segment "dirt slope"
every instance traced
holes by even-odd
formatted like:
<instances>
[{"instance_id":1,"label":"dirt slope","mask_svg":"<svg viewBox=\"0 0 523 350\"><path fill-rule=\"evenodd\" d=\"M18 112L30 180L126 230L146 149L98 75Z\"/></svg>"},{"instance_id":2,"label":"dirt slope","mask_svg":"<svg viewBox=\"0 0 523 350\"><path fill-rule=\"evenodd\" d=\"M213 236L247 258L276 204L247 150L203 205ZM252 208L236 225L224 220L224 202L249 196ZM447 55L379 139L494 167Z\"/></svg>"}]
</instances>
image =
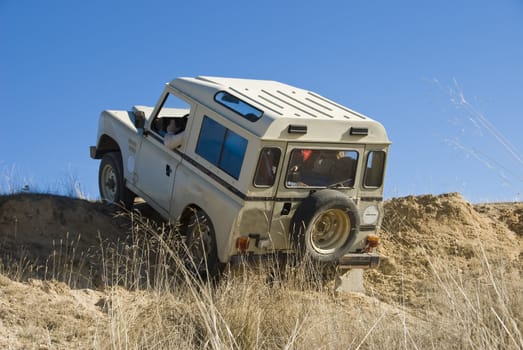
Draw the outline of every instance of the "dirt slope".
<instances>
[{"instance_id":1,"label":"dirt slope","mask_svg":"<svg viewBox=\"0 0 523 350\"><path fill-rule=\"evenodd\" d=\"M130 226L127 219L117 216L115 210L101 203L66 197L40 194L20 194L0 197L0 262L11 270L18 268L19 272L14 271L17 278L22 279L26 277L57 278L64 279L64 266L69 265L82 273L90 276L99 272L101 249L108 242L114 242L126 239ZM81 279L77 278L74 287L80 287L92 286L82 283ZM79 264L83 264L85 271L81 271Z\"/></svg>"},{"instance_id":2,"label":"dirt slope","mask_svg":"<svg viewBox=\"0 0 523 350\"><path fill-rule=\"evenodd\" d=\"M115 212L99 203L64 197L34 194L0 196L0 348L34 348L38 349L57 348L81 348L98 344L93 334L100 336L108 332L108 313L104 309L107 296L95 281L102 268L101 250L107 243L127 239L130 227L127 219L115 216ZM436 273L441 279L469 277L468 271L474 274L481 270L496 269L501 266L509 279L523 288L523 203L509 203L471 205L457 193L437 196L428 195L392 199L385 204L386 216L383 226L380 252L388 257L379 268L365 273L365 284L368 294L375 297L366 299L343 296L335 302L343 305L364 304L366 308L385 309L391 305L401 305L415 311L429 304L437 310L439 300L434 300L434 279L428 277ZM84 280L68 270L79 270L91 277ZM474 277L479 281L487 277L479 274Z\"/></svg>"},{"instance_id":3,"label":"dirt slope","mask_svg":"<svg viewBox=\"0 0 523 350\"><path fill-rule=\"evenodd\" d=\"M40 258L48 256L55 246L59 245L60 241L77 242L78 250L83 251L89 247L97 245L100 238L104 239L115 240L126 234L127 225L126 220L115 220L113 210L101 203L66 197L37 194L21 194L17 195L0 197L0 250L1 257L12 256L20 259L21 249L17 249L23 246L28 249L23 251L29 258Z\"/></svg>"}]
</instances>

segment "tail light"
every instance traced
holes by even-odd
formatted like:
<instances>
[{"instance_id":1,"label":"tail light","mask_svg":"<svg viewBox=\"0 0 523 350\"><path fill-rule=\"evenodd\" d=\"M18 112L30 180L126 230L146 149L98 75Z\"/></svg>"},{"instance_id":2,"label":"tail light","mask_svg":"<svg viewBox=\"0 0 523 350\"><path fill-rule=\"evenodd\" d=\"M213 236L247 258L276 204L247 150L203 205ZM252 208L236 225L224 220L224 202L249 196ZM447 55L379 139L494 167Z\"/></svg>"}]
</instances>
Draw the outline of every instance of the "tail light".
<instances>
[{"instance_id":1,"label":"tail light","mask_svg":"<svg viewBox=\"0 0 523 350\"><path fill-rule=\"evenodd\" d=\"M375 248L379 245L379 241L380 241L379 237L375 235L368 235L367 238L367 246L371 248Z\"/></svg>"},{"instance_id":2,"label":"tail light","mask_svg":"<svg viewBox=\"0 0 523 350\"><path fill-rule=\"evenodd\" d=\"M247 237L241 236L243 237L238 237L236 241L236 247L239 252L244 252L248 249L249 245L249 237Z\"/></svg>"}]
</instances>

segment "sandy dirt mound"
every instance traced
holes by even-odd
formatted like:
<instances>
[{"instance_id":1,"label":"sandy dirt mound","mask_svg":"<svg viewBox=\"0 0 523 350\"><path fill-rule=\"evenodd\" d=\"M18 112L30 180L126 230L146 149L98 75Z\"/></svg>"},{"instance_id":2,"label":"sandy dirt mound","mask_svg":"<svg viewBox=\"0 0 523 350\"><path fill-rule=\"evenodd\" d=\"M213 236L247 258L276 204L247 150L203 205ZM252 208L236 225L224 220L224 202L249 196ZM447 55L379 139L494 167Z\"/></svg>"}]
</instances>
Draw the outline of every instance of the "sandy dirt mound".
<instances>
[{"instance_id":1,"label":"sandy dirt mound","mask_svg":"<svg viewBox=\"0 0 523 350\"><path fill-rule=\"evenodd\" d=\"M509 229L513 231L521 237L523 234L523 203L493 203L489 204L480 204L475 206L475 209L479 212L486 215L491 218L499 221L506 224Z\"/></svg>"},{"instance_id":2,"label":"sandy dirt mound","mask_svg":"<svg viewBox=\"0 0 523 350\"><path fill-rule=\"evenodd\" d=\"M5 349L45 349L58 348L62 349L85 348L91 343L90 339L93 333L102 333L98 329L105 315L97 309L97 305L101 299L101 293L89 289L81 290L71 290L64 282L33 280L24 283L15 282L5 277L0 275L0 348Z\"/></svg>"},{"instance_id":3,"label":"sandy dirt mound","mask_svg":"<svg viewBox=\"0 0 523 350\"><path fill-rule=\"evenodd\" d=\"M367 272L366 287L371 290L382 300L418 307L423 307L432 301L425 298L435 287L428 279L435 273L444 277L465 275L472 271L483 271L490 268L503 267L505 274L514 274L513 278L521 280L523 257L522 211L523 205L519 203L472 205L456 193L437 196L427 195L392 199L385 204L386 216L382 227L380 253L388 257L377 270Z\"/></svg>"}]
</instances>

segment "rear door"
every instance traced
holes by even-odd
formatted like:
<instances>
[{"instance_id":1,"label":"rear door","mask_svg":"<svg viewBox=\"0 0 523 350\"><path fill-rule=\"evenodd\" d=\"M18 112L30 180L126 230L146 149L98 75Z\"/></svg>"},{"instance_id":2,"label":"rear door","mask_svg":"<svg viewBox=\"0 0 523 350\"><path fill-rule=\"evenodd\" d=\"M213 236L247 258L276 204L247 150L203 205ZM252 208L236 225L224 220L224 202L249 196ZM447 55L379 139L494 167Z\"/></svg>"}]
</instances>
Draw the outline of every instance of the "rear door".
<instances>
[{"instance_id":1,"label":"rear door","mask_svg":"<svg viewBox=\"0 0 523 350\"><path fill-rule=\"evenodd\" d=\"M364 148L360 145L335 144L295 143L289 143L282 157L284 161L278 184L274 204L270 229L271 235L284 230L289 233L290 222L294 213L301 202L305 198L313 191L321 190L328 187L336 189L345 193L350 197L355 198L357 193L357 185L360 180L360 164L363 157Z\"/></svg>"},{"instance_id":2,"label":"rear door","mask_svg":"<svg viewBox=\"0 0 523 350\"><path fill-rule=\"evenodd\" d=\"M257 220L257 227L263 222L268 224L261 232L269 232L271 224L277 190L279 184L280 174L282 170L281 164L285 153L285 143L278 142L264 144L258 155L255 173L252 183L252 187L249 195L254 199L248 202L249 206L255 208L261 213L261 217Z\"/></svg>"}]
</instances>

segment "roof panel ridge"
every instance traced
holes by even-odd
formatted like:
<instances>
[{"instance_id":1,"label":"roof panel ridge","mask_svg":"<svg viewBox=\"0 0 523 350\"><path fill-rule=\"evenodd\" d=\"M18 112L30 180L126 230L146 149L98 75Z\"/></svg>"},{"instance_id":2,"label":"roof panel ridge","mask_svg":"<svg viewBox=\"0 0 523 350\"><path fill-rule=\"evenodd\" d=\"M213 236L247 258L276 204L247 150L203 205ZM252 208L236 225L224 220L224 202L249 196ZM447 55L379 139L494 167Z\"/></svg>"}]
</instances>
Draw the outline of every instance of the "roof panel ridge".
<instances>
[{"instance_id":1,"label":"roof panel ridge","mask_svg":"<svg viewBox=\"0 0 523 350\"><path fill-rule=\"evenodd\" d=\"M308 109L323 115L329 118L334 118L334 116L325 112L320 110L321 109L316 108L310 104L305 102L307 100L296 98L280 90L275 91L285 97L299 104ZM293 93L295 93L294 90Z\"/></svg>"},{"instance_id":2,"label":"roof panel ridge","mask_svg":"<svg viewBox=\"0 0 523 350\"><path fill-rule=\"evenodd\" d=\"M308 115L314 118L317 118L317 115L311 113L298 105L294 104L290 101L288 101L280 97L275 94L268 91L264 91L265 94L278 101L292 108ZM280 92L279 90L275 90L276 93Z\"/></svg>"},{"instance_id":3,"label":"roof panel ridge","mask_svg":"<svg viewBox=\"0 0 523 350\"><path fill-rule=\"evenodd\" d=\"M198 76L194 79L199 80L215 84L219 84L217 82L213 80L213 77L205 76Z\"/></svg>"},{"instance_id":4,"label":"roof panel ridge","mask_svg":"<svg viewBox=\"0 0 523 350\"><path fill-rule=\"evenodd\" d=\"M367 119L369 118L361 114L329 99L308 90L308 94L323 101L324 102L343 110L363 119Z\"/></svg>"}]
</instances>

